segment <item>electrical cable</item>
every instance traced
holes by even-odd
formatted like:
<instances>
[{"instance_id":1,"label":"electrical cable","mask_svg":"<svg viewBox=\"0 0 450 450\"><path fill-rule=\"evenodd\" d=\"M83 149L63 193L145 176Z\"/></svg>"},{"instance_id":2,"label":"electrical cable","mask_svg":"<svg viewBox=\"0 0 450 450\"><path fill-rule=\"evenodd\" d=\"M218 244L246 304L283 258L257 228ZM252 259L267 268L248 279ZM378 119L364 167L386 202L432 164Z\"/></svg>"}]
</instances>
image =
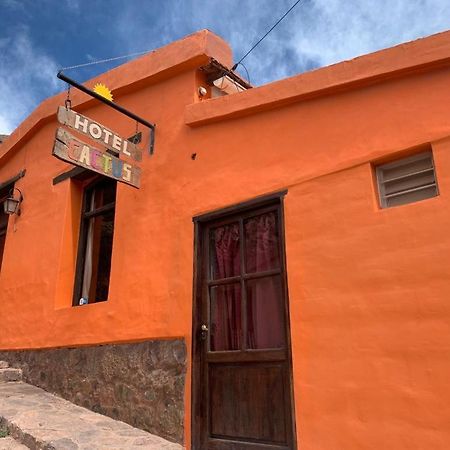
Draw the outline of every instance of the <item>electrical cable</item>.
<instances>
[{"instance_id":1,"label":"electrical cable","mask_svg":"<svg viewBox=\"0 0 450 450\"><path fill-rule=\"evenodd\" d=\"M236 70L237 66L242 63L243 60L261 43L273 29L277 28L276 27L302 0L297 0L281 18L268 30L262 38L258 40L248 52L233 66L231 70Z\"/></svg>"},{"instance_id":2,"label":"electrical cable","mask_svg":"<svg viewBox=\"0 0 450 450\"><path fill-rule=\"evenodd\" d=\"M240 65L245 69L247 76L250 85L250 77L247 68L241 63L279 24L302 0L297 0L286 12L264 35L264 36L257 41L252 47L231 69L233 72ZM88 66L109 62L132 57L135 56L140 56L148 53L153 50L148 50L146 51L132 53L125 55L98 60L80 64L61 68L59 71L65 71Z\"/></svg>"},{"instance_id":3,"label":"electrical cable","mask_svg":"<svg viewBox=\"0 0 450 450\"><path fill-rule=\"evenodd\" d=\"M243 63L239 63L239 65L241 65L244 69L246 73L247 77L248 84L251 85L251 82L249 72L246 67Z\"/></svg>"},{"instance_id":4,"label":"electrical cable","mask_svg":"<svg viewBox=\"0 0 450 450\"><path fill-rule=\"evenodd\" d=\"M65 71L77 68L84 67L97 64L113 61L121 59L130 58L128 57L143 55L152 51L153 50L148 50L146 51L133 53L126 55L99 60L89 62L72 66L66 67L59 69L59 71Z\"/></svg>"}]
</instances>

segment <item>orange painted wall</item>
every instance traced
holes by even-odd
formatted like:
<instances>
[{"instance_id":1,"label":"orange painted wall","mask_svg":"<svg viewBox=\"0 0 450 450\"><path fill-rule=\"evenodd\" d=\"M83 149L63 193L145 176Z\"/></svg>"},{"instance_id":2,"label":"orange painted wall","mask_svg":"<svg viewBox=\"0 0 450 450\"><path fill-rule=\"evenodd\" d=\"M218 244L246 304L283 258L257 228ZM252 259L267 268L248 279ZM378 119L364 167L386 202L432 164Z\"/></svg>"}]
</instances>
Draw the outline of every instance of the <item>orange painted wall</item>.
<instances>
[{"instance_id":1,"label":"orange painted wall","mask_svg":"<svg viewBox=\"0 0 450 450\"><path fill-rule=\"evenodd\" d=\"M109 301L78 308L71 307L79 205L76 187L69 180L53 186L52 179L70 167L50 156L57 121L53 115L63 96L46 103L42 122L32 126L23 123L12 137L14 147L6 154L0 146L0 183L26 167L28 173L17 184L25 196L21 218L11 218L0 279L1 313L0 349L88 345L109 342L126 342L154 338L185 337L190 352L191 334L193 262L193 216L285 188L286 238L298 444L303 450L402 449L448 449L450 445L450 390L448 386L450 327L450 238L447 233L450 222L450 67L440 65L344 90L337 88L319 96L281 103L269 109L263 106L294 82L290 79L234 96L200 102L196 95L200 75L195 71L204 55L229 58L229 49L213 37L214 46L203 44L204 35L194 35L185 45L200 48L190 62L127 88L122 79L138 79L149 59L105 75L110 85L117 85L116 101L157 124L155 156L144 158L141 190L119 185ZM427 143L432 144L440 193L440 197L384 211L379 209L371 164ZM135 124L105 107L91 102L77 109L126 136L133 133ZM313 82L329 79L341 69L341 65L312 73ZM190 377L188 372L186 395L186 443L190 440ZM351 77L360 66L370 73L362 57L346 69ZM420 43L423 53L433 52L435 43L432 39ZM211 111L226 111L220 120L204 120ZM166 64L180 56L171 46ZM392 53L380 53L379 59L393 58ZM450 35L446 35L448 54L450 58Z\"/></svg>"}]
</instances>

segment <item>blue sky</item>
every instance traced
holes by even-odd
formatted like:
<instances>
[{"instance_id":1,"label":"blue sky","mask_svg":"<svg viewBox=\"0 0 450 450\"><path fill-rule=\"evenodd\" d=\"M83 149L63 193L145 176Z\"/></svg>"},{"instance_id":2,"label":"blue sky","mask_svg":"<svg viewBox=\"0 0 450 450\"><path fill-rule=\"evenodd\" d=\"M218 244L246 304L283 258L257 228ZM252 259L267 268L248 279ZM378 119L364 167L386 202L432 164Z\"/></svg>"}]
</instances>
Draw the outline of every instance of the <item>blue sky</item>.
<instances>
[{"instance_id":1,"label":"blue sky","mask_svg":"<svg viewBox=\"0 0 450 450\"><path fill-rule=\"evenodd\" d=\"M65 85L55 77L59 68L95 60L154 49L203 28L208 28L226 39L232 45L236 61L253 45L295 1L293 0L0 0L0 133L9 134L44 99L64 89ZM303 0L244 62L254 85L262 84L438 32L450 29L450 0ZM83 81L127 61L122 60L112 63L92 66L67 73L75 79Z\"/></svg>"}]
</instances>

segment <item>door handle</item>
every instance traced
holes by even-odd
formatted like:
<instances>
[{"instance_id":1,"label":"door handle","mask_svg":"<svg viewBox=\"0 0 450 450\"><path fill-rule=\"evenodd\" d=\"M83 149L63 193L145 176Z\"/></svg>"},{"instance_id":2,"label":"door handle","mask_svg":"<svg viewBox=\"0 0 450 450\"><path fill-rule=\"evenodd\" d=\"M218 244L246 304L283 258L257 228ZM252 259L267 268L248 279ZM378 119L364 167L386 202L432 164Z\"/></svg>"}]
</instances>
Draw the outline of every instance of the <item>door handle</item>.
<instances>
[{"instance_id":1,"label":"door handle","mask_svg":"<svg viewBox=\"0 0 450 450\"><path fill-rule=\"evenodd\" d=\"M202 340L206 340L207 338L207 334L209 330L207 325L206 324L202 324L201 327L201 338Z\"/></svg>"}]
</instances>

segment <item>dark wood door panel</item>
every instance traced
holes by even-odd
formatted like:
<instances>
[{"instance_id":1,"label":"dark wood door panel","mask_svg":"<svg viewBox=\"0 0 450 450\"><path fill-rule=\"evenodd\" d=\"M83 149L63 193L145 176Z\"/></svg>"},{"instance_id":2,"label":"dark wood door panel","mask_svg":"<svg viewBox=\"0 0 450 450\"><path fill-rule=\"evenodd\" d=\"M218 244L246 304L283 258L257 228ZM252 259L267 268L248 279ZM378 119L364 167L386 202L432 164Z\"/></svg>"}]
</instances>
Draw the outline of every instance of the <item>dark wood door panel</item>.
<instances>
[{"instance_id":1,"label":"dark wood door panel","mask_svg":"<svg viewBox=\"0 0 450 450\"><path fill-rule=\"evenodd\" d=\"M292 448L288 446L248 442L239 441L231 440L211 439L207 447L200 450L292 450Z\"/></svg>"},{"instance_id":2,"label":"dark wood door panel","mask_svg":"<svg viewBox=\"0 0 450 450\"><path fill-rule=\"evenodd\" d=\"M225 363L240 362L244 363L247 362L256 362L285 361L287 358L287 349L271 349L269 350L251 350L235 352L209 352L206 356L206 362L210 363L219 362Z\"/></svg>"},{"instance_id":3,"label":"dark wood door panel","mask_svg":"<svg viewBox=\"0 0 450 450\"><path fill-rule=\"evenodd\" d=\"M192 443L193 450L296 450L291 373L291 357L282 206L279 199L229 216L196 224L196 281L193 326L193 412Z\"/></svg>"},{"instance_id":4,"label":"dark wood door panel","mask_svg":"<svg viewBox=\"0 0 450 450\"><path fill-rule=\"evenodd\" d=\"M239 364L231 365L209 364L209 384L210 388L209 397L210 435L213 438L246 439L269 444L287 444L285 400L287 400L284 383L284 365L269 364Z\"/></svg>"}]
</instances>

